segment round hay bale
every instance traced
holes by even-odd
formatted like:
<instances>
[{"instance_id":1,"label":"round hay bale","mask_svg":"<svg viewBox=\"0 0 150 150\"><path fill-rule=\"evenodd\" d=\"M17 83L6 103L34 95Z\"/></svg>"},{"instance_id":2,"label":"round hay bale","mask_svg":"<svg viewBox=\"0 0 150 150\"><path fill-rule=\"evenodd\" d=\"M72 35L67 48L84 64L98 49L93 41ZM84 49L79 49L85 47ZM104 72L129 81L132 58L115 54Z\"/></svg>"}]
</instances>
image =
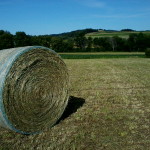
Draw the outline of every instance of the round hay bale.
<instances>
[{"instance_id":1,"label":"round hay bale","mask_svg":"<svg viewBox=\"0 0 150 150\"><path fill-rule=\"evenodd\" d=\"M25 47L16 48L1 50L0 53L0 126L4 127L23 134L31 134L38 133L48 128L53 126L61 116L67 104L68 100L68 86L69 80L67 67L59 55L52 50L44 47L38 46L29 46Z\"/></svg>"}]
</instances>

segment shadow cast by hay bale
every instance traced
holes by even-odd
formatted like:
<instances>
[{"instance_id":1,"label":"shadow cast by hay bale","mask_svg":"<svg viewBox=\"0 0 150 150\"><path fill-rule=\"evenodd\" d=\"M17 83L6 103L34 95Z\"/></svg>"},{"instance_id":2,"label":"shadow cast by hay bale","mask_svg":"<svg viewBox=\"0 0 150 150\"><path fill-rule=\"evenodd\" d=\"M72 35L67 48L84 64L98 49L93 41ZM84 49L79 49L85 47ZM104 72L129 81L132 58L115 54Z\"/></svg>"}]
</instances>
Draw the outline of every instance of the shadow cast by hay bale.
<instances>
[{"instance_id":1,"label":"shadow cast by hay bale","mask_svg":"<svg viewBox=\"0 0 150 150\"><path fill-rule=\"evenodd\" d=\"M68 104L63 114L59 120L58 120L56 124L57 124L61 123L59 122L65 119L70 116L70 115L74 113L81 107L82 107L85 102L85 99L72 96L70 96L68 102Z\"/></svg>"}]
</instances>

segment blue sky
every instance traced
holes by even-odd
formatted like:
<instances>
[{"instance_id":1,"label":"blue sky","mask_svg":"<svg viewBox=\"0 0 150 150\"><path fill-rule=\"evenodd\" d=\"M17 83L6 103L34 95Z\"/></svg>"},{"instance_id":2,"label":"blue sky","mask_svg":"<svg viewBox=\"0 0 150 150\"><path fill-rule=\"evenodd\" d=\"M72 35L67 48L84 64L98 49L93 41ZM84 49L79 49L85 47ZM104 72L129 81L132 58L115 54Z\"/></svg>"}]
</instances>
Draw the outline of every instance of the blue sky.
<instances>
[{"instance_id":1,"label":"blue sky","mask_svg":"<svg viewBox=\"0 0 150 150\"><path fill-rule=\"evenodd\" d=\"M33 35L54 34L80 29L91 28L100 29L100 28L104 29L108 29L119 30L127 28L138 30L150 30L150 0L0 0L0 30L5 30L10 31L13 35L17 31L23 31L27 34Z\"/></svg>"}]
</instances>

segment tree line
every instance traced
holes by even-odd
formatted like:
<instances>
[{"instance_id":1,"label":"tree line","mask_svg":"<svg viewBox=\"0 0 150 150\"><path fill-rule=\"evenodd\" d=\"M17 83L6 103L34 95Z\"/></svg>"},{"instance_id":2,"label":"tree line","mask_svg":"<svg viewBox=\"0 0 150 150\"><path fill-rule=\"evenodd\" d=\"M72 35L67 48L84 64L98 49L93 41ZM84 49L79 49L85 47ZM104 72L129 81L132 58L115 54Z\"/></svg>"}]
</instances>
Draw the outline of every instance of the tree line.
<instances>
[{"instance_id":1,"label":"tree line","mask_svg":"<svg viewBox=\"0 0 150 150\"><path fill-rule=\"evenodd\" d=\"M73 32L69 33L70 34L65 33L58 35L44 35L34 36L28 35L24 32L18 32L17 31L15 35L13 35L9 32L8 31L0 30L0 50L3 49L11 48L16 47L29 46L38 45L47 47L52 49L56 51L57 52L91 52L112 51L120 51L126 52L124 51L130 52L135 51L144 52L146 48L150 47L150 36L149 34L139 33L131 33L129 34L129 38L125 39L118 36L108 37L104 37L94 38L88 37L88 39L85 35L86 33L95 32L95 30L85 29L87 30L78 30L77 32Z\"/></svg>"}]
</instances>

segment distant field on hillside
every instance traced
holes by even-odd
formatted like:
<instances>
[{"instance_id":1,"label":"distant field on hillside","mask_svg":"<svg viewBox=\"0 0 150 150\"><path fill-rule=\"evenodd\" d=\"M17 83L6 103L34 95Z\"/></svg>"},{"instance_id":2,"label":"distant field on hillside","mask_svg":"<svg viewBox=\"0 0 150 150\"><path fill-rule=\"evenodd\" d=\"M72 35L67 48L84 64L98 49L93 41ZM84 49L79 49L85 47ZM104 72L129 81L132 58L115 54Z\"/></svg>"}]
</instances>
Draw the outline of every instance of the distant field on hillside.
<instances>
[{"instance_id":1,"label":"distant field on hillside","mask_svg":"<svg viewBox=\"0 0 150 150\"><path fill-rule=\"evenodd\" d=\"M96 38L97 37L108 37L119 36L119 37L127 39L129 36L129 34L134 33L141 33L137 31L133 32L135 31L130 32L120 31L116 32L118 31L114 32L110 32L100 31L99 32L95 32L86 34L85 36L88 37ZM140 31L145 34L149 34L150 36L150 31Z\"/></svg>"}]
</instances>

